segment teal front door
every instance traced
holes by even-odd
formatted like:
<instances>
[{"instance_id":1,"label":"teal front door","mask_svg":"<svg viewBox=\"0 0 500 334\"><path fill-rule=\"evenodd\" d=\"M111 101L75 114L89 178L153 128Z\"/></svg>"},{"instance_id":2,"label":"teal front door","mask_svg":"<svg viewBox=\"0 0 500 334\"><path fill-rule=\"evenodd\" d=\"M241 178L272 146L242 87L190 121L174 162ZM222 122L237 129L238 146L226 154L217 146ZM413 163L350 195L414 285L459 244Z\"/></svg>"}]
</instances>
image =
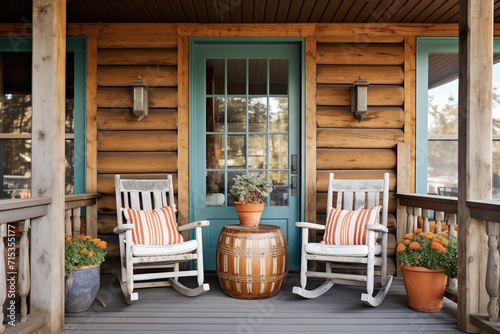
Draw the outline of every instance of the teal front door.
<instances>
[{"instance_id":1,"label":"teal front door","mask_svg":"<svg viewBox=\"0 0 500 334\"><path fill-rule=\"evenodd\" d=\"M229 190L236 175L252 173L263 175L273 182L273 190L268 198L260 223L279 226L287 237L290 270L298 270L300 261L299 232L294 223L300 220L302 207L300 183L301 151L301 41L272 40L267 42L244 39L192 39L190 43L190 143L190 220L210 220L210 227L203 232L204 264L207 270L216 270L216 249L219 233L224 225L239 224L233 198Z\"/></svg>"}]
</instances>

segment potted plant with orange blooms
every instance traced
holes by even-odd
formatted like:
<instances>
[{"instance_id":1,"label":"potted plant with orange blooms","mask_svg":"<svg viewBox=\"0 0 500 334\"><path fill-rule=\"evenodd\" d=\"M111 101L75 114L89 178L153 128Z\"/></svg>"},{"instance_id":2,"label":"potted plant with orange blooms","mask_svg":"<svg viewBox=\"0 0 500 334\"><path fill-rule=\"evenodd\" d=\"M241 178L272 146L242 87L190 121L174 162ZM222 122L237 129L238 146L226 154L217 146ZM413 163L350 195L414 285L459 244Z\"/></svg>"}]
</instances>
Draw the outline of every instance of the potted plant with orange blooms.
<instances>
[{"instance_id":1,"label":"potted plant with orange blooms","mask_svg":"<svg viewBox=\"0 0 500 334\"><path fill-rule=\"evenodd\" d=\"M431 225L431 231L424 232L419 228L412 233L406 233L397 245L397 260L402 272L408 299L408 305L413 309L424 312L436 312L440 311L443 305L443 298L447 282L447 277L452 278L456 278L458 273L457 263L458 245L457 238L449 235L447 231L440 233L434 233L436 225Z\"/></svg>"},{"instance_id":2,"label":"potted plant with orange blooms","mask_svg":"<svg viewBox=\"0 0 500 334\"><path fill-rule=\"evenodd\" d=\"M74 238L71 235L65 234L65 312L82 312L88 310L97 296L100 285L100 265L104 262L107 251L107 243L99 238L93 238L87 235L82 234Z\"/></svg>"}]
</instances>

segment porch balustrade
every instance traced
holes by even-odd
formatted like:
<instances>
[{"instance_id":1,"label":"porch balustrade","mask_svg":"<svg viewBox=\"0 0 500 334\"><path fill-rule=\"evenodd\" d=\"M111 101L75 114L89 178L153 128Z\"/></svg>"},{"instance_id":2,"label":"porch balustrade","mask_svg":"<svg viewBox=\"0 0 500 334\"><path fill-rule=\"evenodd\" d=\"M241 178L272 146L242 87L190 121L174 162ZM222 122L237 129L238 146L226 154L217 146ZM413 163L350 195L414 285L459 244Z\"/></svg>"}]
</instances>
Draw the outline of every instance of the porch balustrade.
<instances>
[{"instance_id":1,"label":"porch balustrade","mask_svg":"<svg viewBox=\"0 0 500 334\"><path fill-rule=\"evenodd\" d=\"M486 290L489 296L489 301L487 307L487 315L478 314L474 314L470 316L471 323L488 333L500 333L500 302L498 297L500 286L500 219L500 201L496 200L490 200L488 201L467 201L466 203L470 210L471 218L485 221L486 225L486 232L488 236L488 248L487 267L485 281Z\"/></svg>"},{"instance_id":2,"label":"porch balustrade","mask_svg":"<svg viewBox=\"0 0 500 334\"><path fill-rule=\"evenodd\" d=\"M467 201L466 203L470 210L471 218L486 221L486 230L488 237L488 255L485 281L480 283L485 285L489 298L488 305L480 308L489 310L487 315L472 314L468 315L472 323L486 333L499 333L500 329L499 300L498 296L500 281L499 265L500 261L499 251L500 247L500 201L488 200L490 201ZM397 194L398 204L398 241L402 238L403 234L420 226L425 231L429 230L431 220L436 222L438 231L446 227L451 235L459 236L456 230L458 198L441 196L412 194ZM446 296L460 304L465 296L458 296L457 279L449 280Z\"/></svg>"},{"instance_id":3,"label":"porch balustrade","mask_svg":"<svg viewBox=\"0 0 500 334\"><path fill-rule=\"evenodd\" d=\"M31 280L43 281L47 278L38 276L36 272L30 273L30 230L32 219L47 215L48 207L51 203L51 198L30 198L28 199L9 199L0 201L0 233L4 247L4 254L0 258L0 304L3 305L1 319L7 319L6 324L0 323L0 333L18 332L27 333L34 332L45 324L47 318L42 314L29 314L27 300L31 286ZM81 208L87 208L87 212L97 212L95 210L98 194L66 195L66 212L65 216L67 232L80 234ZM88 224L95 224L96 216L91 217L87 215L86 219L87 225L87 230L95 231L96 227ZM72 220L75 223L73 229L71 224ZM37 237L31 234L31 238Z\"/></svg>"}]
</instances>

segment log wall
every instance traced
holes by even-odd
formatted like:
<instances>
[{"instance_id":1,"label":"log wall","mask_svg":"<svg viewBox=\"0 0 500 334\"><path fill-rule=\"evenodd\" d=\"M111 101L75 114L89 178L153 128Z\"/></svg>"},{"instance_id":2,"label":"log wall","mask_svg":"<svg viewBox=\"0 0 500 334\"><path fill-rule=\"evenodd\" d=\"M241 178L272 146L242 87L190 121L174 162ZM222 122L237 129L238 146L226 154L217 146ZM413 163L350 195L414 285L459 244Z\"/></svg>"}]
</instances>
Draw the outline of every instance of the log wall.
<instances>
[{"instance_id":1,"label":"log wall","mask_svg":"<svg viewBox=\"0 0 500 334\"><path fill-rule=\"evenodd\" d=\"M177 118L178 113L177 38L175 25L142 25L133 27L119 24L102 26L96 36L97 40L96 99L96 123L97 155L95 165L97 176L97 192L101 194L98 207L98 234L109 241L109 256L118 256L117 239L112 230L116 223L116 209L113 174L121 174L127 177L161 177L172 173L176 184L178 151ZM148 84L149 102L149 115L139 122L131 110L133 101L131 83L140 76Z\"/></svg>"}]
</instances>

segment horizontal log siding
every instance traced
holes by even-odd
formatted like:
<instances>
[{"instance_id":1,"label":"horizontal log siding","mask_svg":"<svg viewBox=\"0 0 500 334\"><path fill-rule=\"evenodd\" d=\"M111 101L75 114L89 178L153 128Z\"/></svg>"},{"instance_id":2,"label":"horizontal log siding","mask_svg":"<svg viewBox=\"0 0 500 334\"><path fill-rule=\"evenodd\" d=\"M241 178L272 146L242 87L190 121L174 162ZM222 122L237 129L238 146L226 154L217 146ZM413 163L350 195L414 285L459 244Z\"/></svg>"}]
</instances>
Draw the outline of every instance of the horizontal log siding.
<instances>
[{"instance_id":1,"label":"horizontal log siding","mask_svg":"<svg viewBox=\"0 0 500 334\"><path fill-rule=\"evenodd\" d=\"M402 38L392 36L386 39L377 36L377 43L350 42L341 35L338 39L326 31L328 27L317 26L317 36L330 36L317 41L317 92L316 96L317 112L317 162L317 222L325 223L327 181L329 172L334 172L336 178L381 178L384 172L390 172L390 183L389 227L391 234L389 238L389 255L394 256L396 228L395 218L396 202L394 195L397 180L396 169L397 162L396 145L404 141L404 47ZM350 92L353 82L361 76L370 83L368 90L368 111L360 123L350 111ZM391 261L391 271L395 271L394 261Z\"/></svg>"},{"instance_id":2,"label":"horizontal log siding","mask_svg":"<svg viewBox=\"0 0 500 334\"><path fill-rule=\"evenodd\" d=\"M177 174L177 155L178 145L177 126L178 86L177 31L174 25L163 25L159 30L157 25L130 26L125 24L102 25L97 37L97 139L97 191L102 195L98 207L98 234L110 243L108 252L110 257L118 256L117 239L112 230L116 223L116 207L113 174L125 174L132 177L151 178L164 176L168 173ZM149 102L149 115L139 122L132 112L133 97L131 83L140 76L148 84Z\"/></svg>"}]
</instances>

